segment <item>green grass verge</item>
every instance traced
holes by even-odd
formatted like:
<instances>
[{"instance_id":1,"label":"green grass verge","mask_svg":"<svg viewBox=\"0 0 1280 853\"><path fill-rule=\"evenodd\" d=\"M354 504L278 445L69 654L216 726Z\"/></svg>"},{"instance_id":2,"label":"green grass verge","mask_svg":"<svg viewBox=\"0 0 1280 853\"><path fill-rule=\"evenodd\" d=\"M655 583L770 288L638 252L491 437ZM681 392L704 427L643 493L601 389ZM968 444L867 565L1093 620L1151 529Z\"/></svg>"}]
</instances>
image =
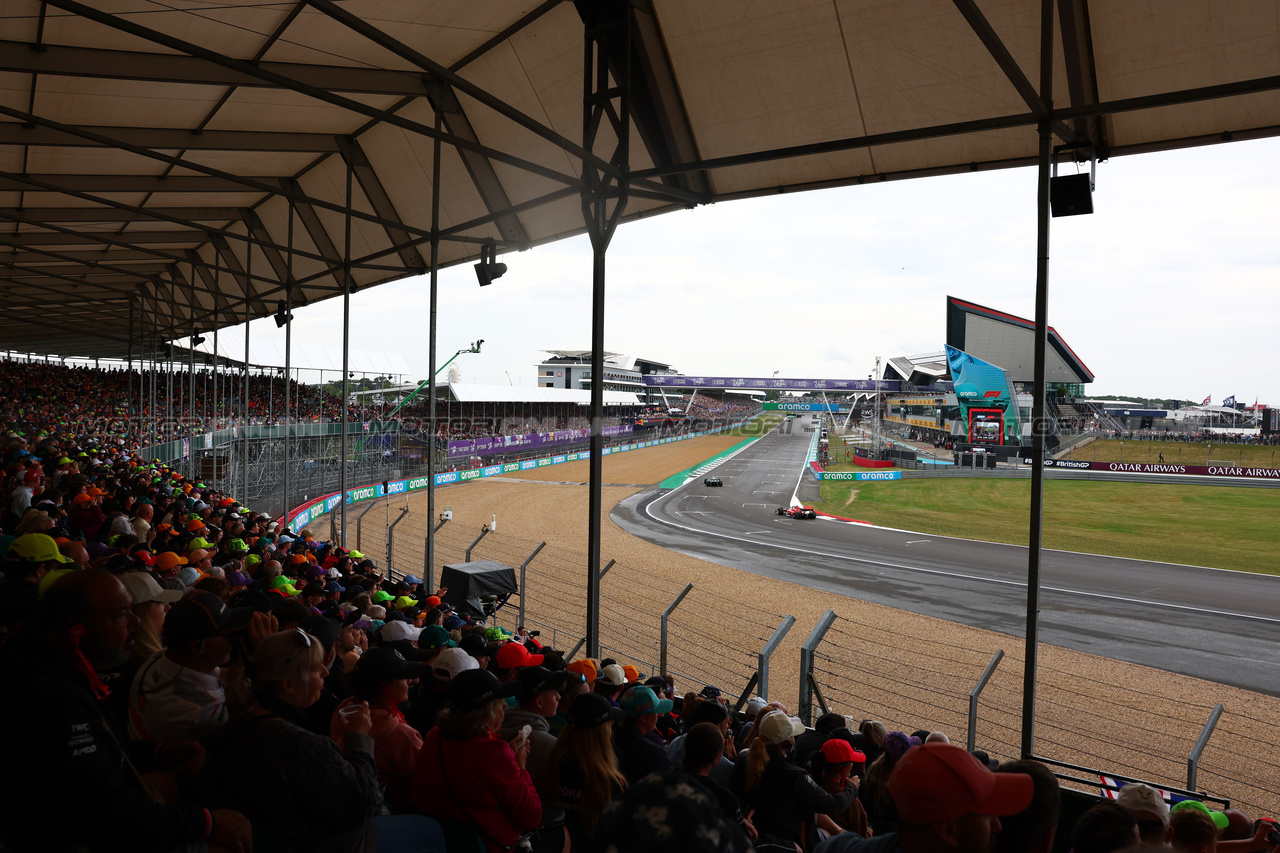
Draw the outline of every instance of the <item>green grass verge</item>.
<instances>
[{"instance_id":1,"label":"green grass verge","mask_svg":"<svg viewBox=\"0 0 1280 853\"><path fill-rule=\"evenodd\" d=\"M1043 538L1047 548L1280 575L1280 490L1270 489L1048 480L1044 485ZM1026 545L1029 516L1030 481L967 478L884 482L822 482L822 500L813 507L835 515L854 517L882 525L940 535Z\"/></svg>"},{"instance_id":2,"label":"green grass verge","mask_svg":"<svg viewBox=\"0 0 1280 853\"><path fill-rule=\"evenodd\" d=\"M1198 443L1107 439L1094 441L1073 450L1064 458L1087 461L1142 463L1158 463L1162 453L1166 464L1203 465L1225 463L1246 467L1280 468L1280 447L1224 443Z\"/></svg>"},{"instance_id":3,"label":"green grass verge","mask_svg":"<svg viewBox=\"0 0 1280 853\"><path fill-rule=\"evenodd\" d=\"M748 422L733 429L724 434L729 436L760 437L767 433L786 417L784 413L770 411L761 413Z\"/></svg>"}]
</instances>

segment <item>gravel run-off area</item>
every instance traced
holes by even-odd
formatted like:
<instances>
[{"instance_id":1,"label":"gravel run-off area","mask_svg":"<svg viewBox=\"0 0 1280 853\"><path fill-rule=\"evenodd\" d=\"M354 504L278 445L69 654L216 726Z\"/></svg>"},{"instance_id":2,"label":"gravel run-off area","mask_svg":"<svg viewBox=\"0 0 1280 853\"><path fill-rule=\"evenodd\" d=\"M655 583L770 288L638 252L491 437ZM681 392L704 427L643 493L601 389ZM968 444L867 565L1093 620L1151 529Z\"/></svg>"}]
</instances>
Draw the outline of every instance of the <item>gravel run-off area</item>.
<instances>
[{"instance_id":1,"label":"gravel run-off area","mask_svg":"<svg viewBox=\"0 0 1280 853\"><path fill-rule=\"evenodd\" d=\"M968 695L998 648L1006 653L981 698L975 745L999 759L1016 758L1020 748L1024 640L756 575L653 545L624 532L608 518L614 504L741 441L739 437L709 436L603 458L602 562L617 561L602 580L601 637L607 654L651 672L657 669L660 615L688 582L694 587L671 617L668 666L682 692L711 682L736 698L756 668L756 655L786 614L797 620L771 661L769 697L795 710L799 691L800 646L828 607L838 615L816 658L815 679L828 707L853 719L879 718L892 730L939 729L961 744L967 735ZM1045 758L1181 788L1186 784L1187 758L1217 701L1226 709L1199 763L1198 790L1227 799L1252 815L1280 813L1279 698L1044 644L1039 647L1035 753ZM548 544L527 568L526 623L565 651L583 635L588 514L588 464L585 460L437 489L436 509L452 508L454 517L436 536L435 579L444 563L460 562L482 526L496 516L497 528L477 545L471 559L493 559L517 567L540 541ZM411 511L394 530L393 565L402 572L422 570L428 517L426 492L417 492L372 509L363 522L363 550L385 550L385 522L406 505ZM514 625L515 597L500 621ZM327 533L328 518L312 525Z\"/></svg>"}]
</instances>

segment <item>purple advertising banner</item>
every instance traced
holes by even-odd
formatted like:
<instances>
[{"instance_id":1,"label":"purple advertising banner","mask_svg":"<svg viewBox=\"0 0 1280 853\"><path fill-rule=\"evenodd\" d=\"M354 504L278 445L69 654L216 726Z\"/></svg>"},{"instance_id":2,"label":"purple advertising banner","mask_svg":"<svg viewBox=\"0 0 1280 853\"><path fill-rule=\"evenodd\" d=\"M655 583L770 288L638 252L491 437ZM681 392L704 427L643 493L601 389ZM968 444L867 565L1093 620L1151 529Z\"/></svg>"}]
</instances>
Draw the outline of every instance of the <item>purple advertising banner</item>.
<instances>
[{"instance_id":1,"label":"purple advertising banner","mask_svg":"<svg viewBox=\"0 0 1280 853\"><path fill-rule=\"evenodd\" d=\"M1134 473L1260 478L1280 479L1280 469L1248 467L1187 465L1160 463L1093 462L1078 460L1045 460L1045 467L1068 469L1107 471ZM1030 460L1024 460L1024 464L1031 464Z\"/></svg>"},{"instance_id":2,"label":"purple advertising banner","mask_svg":"<svg viewBox=\"0 0 1280 853\"><path fill-rule=\"evenodd\" d=\"M897 380L847 379L843 380L825 379L721 377L683 376L657 374L642 376L645 386L684 389L764 389L851 392L899 392L901 383ZM949 391L953 385L949 382L939 382L925 388L913 389L929 392Z\"/></svg>"},{"instance_id":3,"label":"purple advertising banner","mask_svg":"<svg viewBox=\"0 0 1280 853\"><path fill-rule=\"evenodd\" d=\"M589 439L590 431L586 429L574 429L540 433L481 437L473 440L458 440L449 442L447 452L448 458L492 455L534 450ZM603 435L607 438L630 435L633 433L633 425L603 426Z\"/></svg>"}]
</instances>

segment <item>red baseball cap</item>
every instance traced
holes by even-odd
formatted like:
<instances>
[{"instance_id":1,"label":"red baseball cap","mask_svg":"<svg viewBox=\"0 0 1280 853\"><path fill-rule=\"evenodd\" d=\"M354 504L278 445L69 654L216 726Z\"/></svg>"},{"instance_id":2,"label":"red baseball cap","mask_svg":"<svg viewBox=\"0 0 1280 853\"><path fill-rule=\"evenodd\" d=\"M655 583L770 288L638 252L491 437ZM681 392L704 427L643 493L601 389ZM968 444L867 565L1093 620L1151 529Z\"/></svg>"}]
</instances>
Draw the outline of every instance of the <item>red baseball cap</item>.
<instances>
[{"instance_id":1,"label":"red baseball cap","mask_svg":"<svg viewBox=\"0 0 1280 853\"><path fill-rule=\"evenodd\" d=\"M497 654L497 661L499 668L507 669L541 665L544 660L544 655L532 655L522 643L512 642L500 647Z\"/></svg>"},{"instance_id":2,"label":"red baseball cap","mask_svg":"<svg viewBox=\"0 0 1280 853\"><path fill-rule=\"evenodd\" d=\"M846 741L840 738L831 738L822 745L821 750L828 764L838 764L850 762L859 763L865 763L866 757L864 753L856 750Z\"/></svg>"},{"instance_id":3,"label":"red baseball cap","mask_svg":"<svg viewBox=\"0 0 1280 853\"><path fill-rule=\"evenodd\" d=\"M1020 773L994 773L963 749L952 744L928 743L907 750L888 779L888 789L897 807L900 819L904 823L925 824L954 819L970 814L1006 816L1020 813L1030 805L1034 790L1031 775Z\"/></svg>"}]
</instances>

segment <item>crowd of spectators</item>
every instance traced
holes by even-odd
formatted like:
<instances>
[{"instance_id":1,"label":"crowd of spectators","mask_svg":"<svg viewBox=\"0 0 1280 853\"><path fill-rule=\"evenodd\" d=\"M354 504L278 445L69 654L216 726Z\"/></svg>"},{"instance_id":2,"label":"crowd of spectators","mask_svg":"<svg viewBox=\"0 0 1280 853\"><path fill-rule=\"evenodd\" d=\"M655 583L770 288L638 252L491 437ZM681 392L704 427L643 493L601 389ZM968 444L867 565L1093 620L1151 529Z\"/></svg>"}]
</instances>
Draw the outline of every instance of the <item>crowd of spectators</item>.
<instances>
[{"instance_id":1,"label":"crowd of spectators","mask_svg":"<svg viewBox=\"0 0 1280 853\"><path fill-rule=\"evenodd\" d=\"M123 450L88 449L71 438L8 435L2 453L6 513L0 519L0 679L7 686L0 721L11 735L0 812L0 837L6 851L318 850L481 851L702 850L1049 853L1057 820L1057 782L1034 761L999 766L950 744L943 733L887 731L883 724L826 713L810 731L780 703L752 697L739 712L715 686L689 685L609 659L569 659L524 630L501 629L445 588L429 590L413 575L394 579L362 554L290 529L211 488ZM1273 847L1243 816L1192 803L1171 810L1128 785L1118 801L1075 825L1075 853L1170 846L1181 853L1252 853Z\"/></svg>"}]
</instances>

